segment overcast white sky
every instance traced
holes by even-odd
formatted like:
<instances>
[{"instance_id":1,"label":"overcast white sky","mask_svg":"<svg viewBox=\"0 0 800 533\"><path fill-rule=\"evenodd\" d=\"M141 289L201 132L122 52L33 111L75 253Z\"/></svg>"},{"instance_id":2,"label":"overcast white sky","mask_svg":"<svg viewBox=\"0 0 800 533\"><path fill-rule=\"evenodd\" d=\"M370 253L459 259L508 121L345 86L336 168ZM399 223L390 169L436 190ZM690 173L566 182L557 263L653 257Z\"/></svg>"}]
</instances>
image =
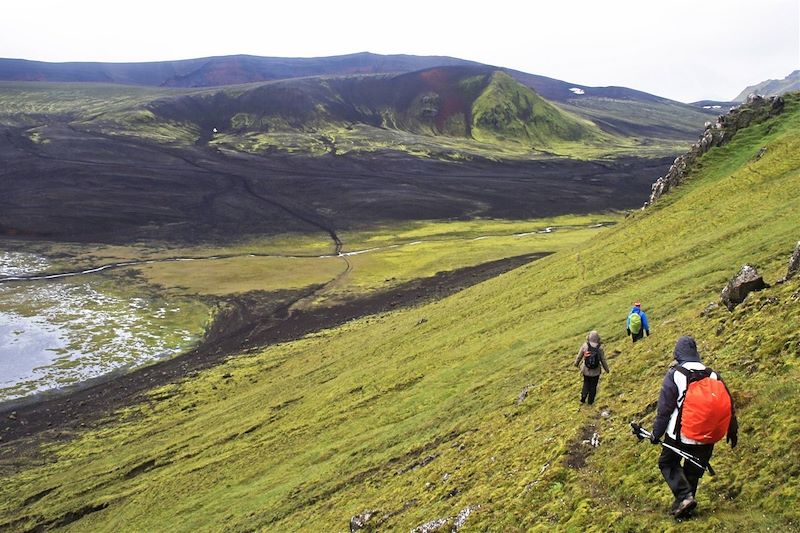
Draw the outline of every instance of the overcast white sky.
<instances>
[{"instance_id":1,"label":"overcast white sky","mask_svg":"<svg viewBox=\"0 0 800 533\"><path fill-rule=\"evenodd\" d=\"M385 54L447 55L525 71L591 86L620 85L686 102L704 99L729 100L748 85L772 78L782 78L800 67L800 0L566 0L545 2L530 0L403 0L251 1L235 0L197 1L143 0L120 2L110 0L13 0L3 2L0 18L0 57L53 61L88 61L121 62L169 60L233 54L302 57L337 55L364 51Z\"/></svg>"}]
</instances>

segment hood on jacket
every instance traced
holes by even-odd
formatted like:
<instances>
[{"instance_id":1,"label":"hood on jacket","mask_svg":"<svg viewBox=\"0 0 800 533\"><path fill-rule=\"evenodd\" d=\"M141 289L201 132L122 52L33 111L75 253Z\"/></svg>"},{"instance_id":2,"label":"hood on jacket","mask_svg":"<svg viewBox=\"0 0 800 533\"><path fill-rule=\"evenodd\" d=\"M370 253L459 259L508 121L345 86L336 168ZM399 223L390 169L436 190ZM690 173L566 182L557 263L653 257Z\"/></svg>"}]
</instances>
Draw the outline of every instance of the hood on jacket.
<instances>
[{"instance_id":1,"label":"hood on jacket","mask_svg":"<svg viewBox=\"0 0 800 533\"><path fill-rule=\"evenodd\" d=\"M588 334L587 338L587 342L589 342L593 347L597 347L601 343L601 339L598 332L594 330Z\"/></svg>"},{"instance_id":2,"label":"hood on jacket","mask_svg":"<svg viewBox=\"0 0 800 533\"><path fill-rule=\"evenodd\" d=\"M629 314L633 313L642 314L642 311L640 307L634 306L633 306Z\"/></svg>"},{"instance_id":3,"label":"hood on jacket","mask_svg":"<svg viewBox=\"0 0 800 533\"><path fill-rule=\"evenodd\" d=\"M695 340L689 336L681 336L677 342L674 351L674 358L681 364L688 362L700 362L701 360L697 348Z\"/></svg>"}]
</instances>

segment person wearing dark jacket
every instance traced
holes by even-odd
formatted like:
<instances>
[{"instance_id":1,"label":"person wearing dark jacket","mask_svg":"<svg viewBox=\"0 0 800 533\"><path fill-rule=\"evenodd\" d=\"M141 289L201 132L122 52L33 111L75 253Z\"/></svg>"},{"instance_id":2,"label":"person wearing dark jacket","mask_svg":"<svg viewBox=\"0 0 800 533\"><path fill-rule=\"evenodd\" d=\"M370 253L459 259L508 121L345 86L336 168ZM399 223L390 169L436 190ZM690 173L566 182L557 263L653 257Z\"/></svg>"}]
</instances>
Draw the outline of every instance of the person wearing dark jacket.
<instances>
[{"instance_id":1,"label":"person wearing dark jacket","mask_svg":"<svg viewBox=\"0 0 800 533\"><path fill-rule=\"evenodd\" d=\"M580 398L580 403L585 403L587 400L590 405L594 402L596 394L598 382L603 369L608 373L610 371L606 361L600 337L597 331L591 331L587 337L586 342L582 344L574 363L576 367L579 367L583 378L583 385Z\"/></svg>"},{"instance_id":2,"label":"person wearing dark jacket","mask_svg":"<svg viewBox=\"0 0 800 533\"><path fill-rule=\"evenodd\" d=\"M641 308L641 304L639 300L635 301L627 318L626 325L627 335L631 337L633 343L643 338L646 333L647 336L651 335L646 313ZM641 323L639 330L634 333L631 329L631 316L634 314L638 315Z\"/></svg>"},{"instance_id":3,"label":"person wearing dark jacket","mask_svg":"<svg viewBox=\"0 0 800 533\"><path fill-rule=\"evenodd\" d=\"M703 370L707 368L702 364L695 340L687 335L678 339L674 351L675 362L668 371L663 381L659 396L652 434L651 442L658 445L660 437L664 436L664 442L688 453L699 459L701 463L708 464L713 452L714 444L704 444L693 440L685 436L682 431L676 435L679 410L688 386L686 375L682 372L676 372L676 367L681 366L688 370ZM676 518L687 516L697 505L695 498L699 482L705 470L685 460L681 466L681 456L664 446L658 464L664 478L675 498L671 511ZM733 449L738 443L738 424L731 398L731 418L727 430L727 440ZM722 379L717 373L712 372L711 379Z\"/></svg>"}]
</instances>

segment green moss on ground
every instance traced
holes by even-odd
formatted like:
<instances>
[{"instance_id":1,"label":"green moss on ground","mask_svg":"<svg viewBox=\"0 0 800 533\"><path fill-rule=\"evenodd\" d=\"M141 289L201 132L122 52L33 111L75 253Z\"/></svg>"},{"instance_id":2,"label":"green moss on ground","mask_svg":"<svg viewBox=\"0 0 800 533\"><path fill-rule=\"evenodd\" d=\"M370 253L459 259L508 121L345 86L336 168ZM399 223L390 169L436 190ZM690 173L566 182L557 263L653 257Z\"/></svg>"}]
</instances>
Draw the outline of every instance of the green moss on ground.
<instances>
[{"instance_id":1,"label":"green moss on ground","mask_svg":"<svg viewBox=\"0 0 800 533\"><path fill-rule=\"evenodd\" d=\"M149 402L122 412L108 425L47 449L56 460L10 472L0 489L0 523L23 529L58 522L76 511L94 509L66 527L75 530L293 530L314 531L346 530L350 516L375 508L380 530L408 530L434 518L453 517L467 506L480 506L468 519L462 531L617 531L660 530L788 531L800 528L797 431L800 425L797 403L800 372L800 278L755 294L732 313L720 308L703 318L700 313L744 262L756 263L770 282L783 275L800 226L800 103L794 95L782 116L739 133L729 145L709 151L689 181L651 207L585 243L423 307L352 321L342 327L234 359L189 381L154 391ZM739 402L740 445L734 452L720 444L714 456L718 477L702 480L697 518L683 526L666 517L671 497L656 468L656 447L635 443L627 424L634 419L652 420L652 407L678 335L693 334L707 363L722 372ZM612 372L601 380L597 406L577 408L580 379L570 362L588 330L599 329L607 344ZM623 320L632 300L642 298L654 335L633 346L624 338ZM581 443L587 431L598 431L602 446L592 450ZM529 387L526 400L516 403L522 388ZM759 160L754 157L763 145L769 149ZM14 458L2 458L9 471Z\"/></svg>"}]
</instances>

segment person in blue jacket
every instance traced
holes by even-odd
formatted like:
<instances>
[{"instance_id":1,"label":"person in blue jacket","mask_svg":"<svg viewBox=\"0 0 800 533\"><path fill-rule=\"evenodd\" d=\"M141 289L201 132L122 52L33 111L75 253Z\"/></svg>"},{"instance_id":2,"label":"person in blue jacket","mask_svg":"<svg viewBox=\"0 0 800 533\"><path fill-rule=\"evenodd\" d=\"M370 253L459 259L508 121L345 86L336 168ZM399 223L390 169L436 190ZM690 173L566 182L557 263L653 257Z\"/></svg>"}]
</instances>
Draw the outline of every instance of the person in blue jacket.
<instances>
[{"instance_id":1,"label":"person in blue jacket","mask_svg":"<svg viewBox=\"0 0 800 533\"><path fill-rule=\"evenodd\" d=\"M627 319L627 334L632 337L632 342L635 342L643 338L645 334L650 335L649 323L645 312L641 310L641 304L639 300L635 301ZM639 316L638 321L633 315L635 314ZM632 328L632 318L635 320ZM639 324L634 323L639 321Z\"/></svg>"}]
</instances>

